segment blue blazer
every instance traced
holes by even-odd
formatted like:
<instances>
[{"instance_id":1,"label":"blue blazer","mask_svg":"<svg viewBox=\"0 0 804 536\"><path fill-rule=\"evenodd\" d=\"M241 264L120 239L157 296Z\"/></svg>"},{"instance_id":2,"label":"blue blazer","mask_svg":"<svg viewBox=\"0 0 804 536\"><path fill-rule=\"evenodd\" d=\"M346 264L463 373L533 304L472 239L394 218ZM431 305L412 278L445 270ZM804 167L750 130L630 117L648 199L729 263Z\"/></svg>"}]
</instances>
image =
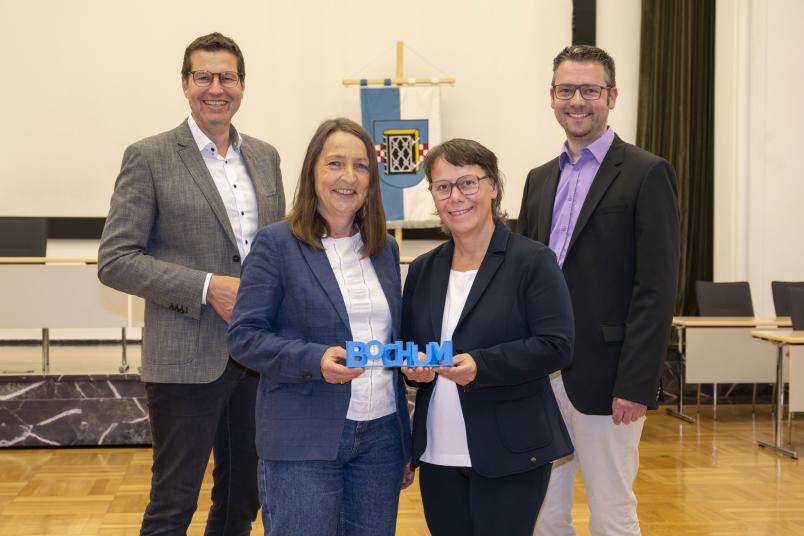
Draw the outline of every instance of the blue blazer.
<instances>
[{"instance_id":1,"label":"blue blazer","mask_svg":"<svg viewBox=\"0 0 804 536\"><path fill-rule=\"evenodd\" d=\"M259 458L271 460L334 460L336 456L351 396L351 384L327 384L321 376L320 359L329 346L343 346L352 338L347 311L337 281L324 251L313 248L294 237L285 221L260 229L243 265L240 288L227 334L231 356L245 366L260 373L256 413L256 444ZM392 339L399 339L401 315L401 285L398 246L390 235L386 247L370 258L389 305L392 319ZM410 430L404 383L399 371L395 369L395 383L400 440L407 460L410 452Z\"/></svg>"}]
</instances>

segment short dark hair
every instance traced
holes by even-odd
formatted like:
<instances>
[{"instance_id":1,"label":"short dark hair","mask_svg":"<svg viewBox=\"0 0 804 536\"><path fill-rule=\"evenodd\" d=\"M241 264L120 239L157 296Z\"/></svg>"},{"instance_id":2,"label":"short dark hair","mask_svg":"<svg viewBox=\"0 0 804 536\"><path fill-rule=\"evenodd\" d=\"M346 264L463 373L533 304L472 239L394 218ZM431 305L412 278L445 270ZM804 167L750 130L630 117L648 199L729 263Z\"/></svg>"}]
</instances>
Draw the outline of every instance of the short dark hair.
<instances>
[{"instance_id":1,"label":"short dark hair","mask_svg":"<svg viewBox=\"0 0 804 536\"><path fill-rule=\"evenodd\" d=\"M497 197L492 200L492 215L495 222L505 222L506 214L501 205L503 194L503 180L498 168L498 160L495 154L477 141L460 138L456 138L445 142L429 150L424 159L424 167L428 182L432 183L431 172L440 158L455 166L478 165L486 175L490 177L493 185L497 187Z\"/></svg>"},{"instance_id":2,"label":"short dark hair","mask_svg":"<svg viewBox=\"0 0 804 536\"><path fill-rule=\"evenodd\" d=\"M369 187L365 202L355 216L355 222L360 230L364 245L360 252L364 257L374 255L385 247L387 239L387 232L375 146L368 132L352 120L345 118L336 118L322 122L314 134L308 146L295 192L293 204L287 218L289 227L296 238L316 249L323 249L320 239L324 234L330 234L327 223L318 211L318 200L315 187L315 166L322 152L327 139L336 132L343 132L356 136L365 146L369 164Z\"/></svg>"},{"instance_id":3,"label":"short dark hair","mask_svg":"<svg viewBox=\"0 0 804 536\"><path fill-rule=\"evenodd\" d=\"M194 51L201 50L212 52L224 50L231 53L236 57L238 74L241 80L245 80L245 65L243 55L239 47L234 40L217 32L214 32L207 35L201 36L192 41L185 50L181 72L182 78L186 79L190 74L191 68L191 56Z\"/></svg>"},{"instance_id":4,"label":"short dark hair","mask_svg":"<svg viewBox=\"0 0 804 536\"><path fill-rule=\"evenodd\" d=\"M595 62L599 63L603 66L607 80L608 87L616 87L615 72L615 64L613 59L607 52L600 48L589 45L573 45L564 48L553 60L553 76L552 83L555 83L555 74L559 66L565 61L588 62Z\"/></svg>"}]
</instances>

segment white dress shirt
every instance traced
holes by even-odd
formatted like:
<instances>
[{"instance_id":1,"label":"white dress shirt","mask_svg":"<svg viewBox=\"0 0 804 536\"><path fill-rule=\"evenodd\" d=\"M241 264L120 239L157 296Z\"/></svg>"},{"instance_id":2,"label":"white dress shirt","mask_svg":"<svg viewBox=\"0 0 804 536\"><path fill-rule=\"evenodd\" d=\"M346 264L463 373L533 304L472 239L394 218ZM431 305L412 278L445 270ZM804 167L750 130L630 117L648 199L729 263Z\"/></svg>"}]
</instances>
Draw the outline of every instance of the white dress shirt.
<instances>
[{"instance_id":1,"label":"white dress shirt","mask_svg":"<svg viewBox=\"0 0 804 536\"><path fill-rule=\"evenodd\" d=\"M389 306L371 261L368 257L361 258L359 251L364 246L359 232L350 237L338 238L323 237L322 243L340 289L347 311L353 340L364 342L376 340L384 344L390 341L392 322ZM366 368L363 374L351 381L351 396L346 418L355 421L366 421L376 419L396 412L396 407L393 382L394 378L393 372L386 368Z\"/></svg>"},{"instance_id":2,"label":"white dress shirt","mask_svg":"<svg viewBox=\"0 0 804 536\"><path fill-rule=\"evenodd\" d=\"M242 139L238 131L232 125L231 129L230 144L225 157L219 154L215 145L198 126L193 117L189 115L188 124L195 141L223 202L235 237L242 262L249 252L258 228L258 212L256 195L252 179L249 174L240 150ZM202 295L202 303L206 304L207 291L212 274L207 274Z\"/></svg>"},{"instance_id":3,"label":"white dress shirt","mask_svg":"<svg viewBox=\"0 0 804 536\"><path fill-rule=\"evenodd\" d=\"M425 462L436 465L459 467L471 467L471 460L468 448L466 429L456 383L439 375L438 374L427 412L427 441L426 448L420 459ZM451 270L443 315L441 337L442 343L451 339L478 271L472 270L463 272Z\"/></svg>"}]
</instances>

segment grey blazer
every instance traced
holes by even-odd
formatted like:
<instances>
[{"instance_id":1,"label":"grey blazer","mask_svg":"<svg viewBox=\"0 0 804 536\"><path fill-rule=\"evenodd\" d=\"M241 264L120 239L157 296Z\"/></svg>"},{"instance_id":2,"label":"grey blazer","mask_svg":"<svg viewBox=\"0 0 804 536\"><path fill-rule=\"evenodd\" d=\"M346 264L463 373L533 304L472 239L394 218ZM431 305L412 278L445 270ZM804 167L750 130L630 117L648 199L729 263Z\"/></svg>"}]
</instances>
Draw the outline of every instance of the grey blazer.
<instances>
[{"instance_id":1,"label":"grey blazer","mask_svg":"<svg viewBox=\"0 0 804 536\"><path fill-rule=\"evenodd\" d=\"M145 298L145 326L141 373L143 381L162 383L208 383L218 378L226 366L228 353L225 337L226 325L210 306L202 305L203 287L207 273L240 277L241 260L224 204L185 121L177 128L137 142L126 149L111 201L110 210L102 235L98 257L98 277L107 286ZM241 150L256 191L260 228L284 217L285 206L278 153L272 145L242 134Z\"/></svg>"}]
</instances>

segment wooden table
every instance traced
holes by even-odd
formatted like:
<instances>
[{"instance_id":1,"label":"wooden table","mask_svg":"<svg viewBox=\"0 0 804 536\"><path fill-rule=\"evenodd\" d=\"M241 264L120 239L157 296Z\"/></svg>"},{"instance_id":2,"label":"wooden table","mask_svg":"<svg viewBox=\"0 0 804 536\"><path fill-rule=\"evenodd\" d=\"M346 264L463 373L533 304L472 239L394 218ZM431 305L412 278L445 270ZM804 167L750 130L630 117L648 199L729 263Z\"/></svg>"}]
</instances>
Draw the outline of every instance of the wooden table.
<instances>
[{"instance_id":1,"label":"wooden table","mask_svg":"<svg viewBox=\"0 0 804 536\"><path fill-rule=\"evenodd\" d=\"M695 422L695 418L684 413L683 396L683 389L685 382L698 383L754 383L773 383L777 381L774 374L775 357L771 349L750 337L750 331L759 327L771 328L782 327L789 327L791 323L789 317L766 318L752 317L699 317L673 317L673 326L677 329L680 363L677 409L667 408L668 414L689 422ZM717 391L715 386L713 410L713 417L717 419Z\"/></svg>"},{"instance_id":2,"label":"wooden table","mask_svg":"<svg viewBox=\"0 0 804 536\"><path fill-rule=\"evenodd\" d=\"M797 459L797 454L792 444L792 413L798 411L804 411L804 392L798 392L804 385L804 331L770 331L756 330L751 332L752 337L770 342L776 346L777 352L776 375L776 405L774 424L774 437L772 442L761 440L757 441L758 445ZM782 429L784 401L784 384L783 371L785 354L790 358L789 367L789 383L790 393L788 405L788 446L784 445Z\"/></svg>"}]
</instances>

